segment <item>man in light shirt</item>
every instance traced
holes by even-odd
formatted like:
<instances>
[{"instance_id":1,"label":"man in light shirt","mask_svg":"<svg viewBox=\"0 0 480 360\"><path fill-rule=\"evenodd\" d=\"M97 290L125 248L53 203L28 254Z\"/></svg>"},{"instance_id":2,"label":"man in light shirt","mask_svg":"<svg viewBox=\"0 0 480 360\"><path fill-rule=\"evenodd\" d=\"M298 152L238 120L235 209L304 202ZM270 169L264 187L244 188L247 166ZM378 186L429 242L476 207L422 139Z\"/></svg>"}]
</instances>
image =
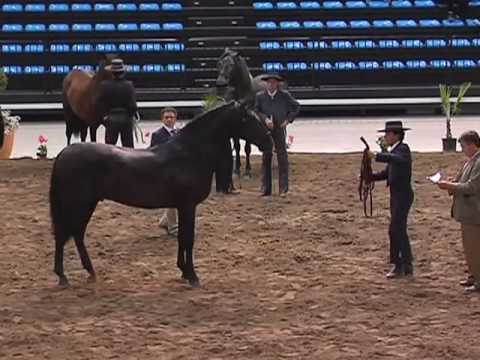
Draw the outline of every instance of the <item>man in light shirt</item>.
<instances>
[{"instance_id":1,"label":"man in light shirt","mask_svg":"<svg viewBox=\"0 0 480 360\"><path fill-rule=\"evenodd\" d=\"M412 167L412 160L409 146L403 142L405 133L410 128L404 128L401 121L387 121L384 129L378 131L385 132L384 138L387 145L391 147L390 152L374 153L370 151L368 156L378 162L387 163L386 167L383 171L373 174L373 180L377 181L386 180L390 191L390 207L391 217L389 229L390 247L390 261L394 267L386 274L387 278L396 278L408 275L413 275L413 258L409 239L407 231L407 223L408 215L414 199L414 193L411 185Z\"/></svg>"},{"instance_id":2,"label":"man in light shirt","mask_svg":"<svg viewBox=\"0 0 480 360\"><path fill-rule=\"evenodd\" d=\"M175 108L169 107L162 109L160 115L163 126L152 134L150 147L162 144L170 140L177 132L175 125L177 118L177 112ZM159 219L159 224L161 227L166 229L168 234L172 236L177 236L178 232L178 226L177 213L176 209L165 209L163 216Z\"/></svg>"}]
</instances>

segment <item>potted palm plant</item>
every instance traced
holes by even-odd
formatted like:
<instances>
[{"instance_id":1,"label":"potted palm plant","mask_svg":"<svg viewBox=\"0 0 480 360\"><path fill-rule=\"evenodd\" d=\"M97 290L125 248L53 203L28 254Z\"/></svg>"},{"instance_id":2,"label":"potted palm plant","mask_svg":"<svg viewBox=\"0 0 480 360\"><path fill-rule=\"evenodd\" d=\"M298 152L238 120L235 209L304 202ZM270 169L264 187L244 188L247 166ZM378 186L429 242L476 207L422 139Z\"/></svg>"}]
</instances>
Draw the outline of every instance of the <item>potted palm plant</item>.
<instances>
[{"instance_id":1,"label":"potted palm plant","mask_svg":"<svg viewBox=\"0 0 480 360\"><path fill-rule=\"evenodd\" d=\"M459 88L457 96L454 102L452 98L453 94L453 86L449 86L444 84L439 85L441 101L441 107L442 111L446 118L446 137L442 139L443 151L456 151L457 143L457 139L452 136L451 125L452 120L454 116L458 114L460 110L460 106L465 95L471 85L471 82L467 82L461 84Z\"/></svg>"}]
</instances>

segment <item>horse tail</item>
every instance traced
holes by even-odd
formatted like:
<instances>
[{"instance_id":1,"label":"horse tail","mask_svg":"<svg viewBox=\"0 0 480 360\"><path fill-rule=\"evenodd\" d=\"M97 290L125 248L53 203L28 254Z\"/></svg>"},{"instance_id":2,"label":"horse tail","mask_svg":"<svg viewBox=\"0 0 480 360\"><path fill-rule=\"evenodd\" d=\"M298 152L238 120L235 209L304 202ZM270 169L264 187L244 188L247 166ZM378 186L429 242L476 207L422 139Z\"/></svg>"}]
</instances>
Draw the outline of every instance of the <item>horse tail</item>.
<instances>
[{"instance_id":1,"label":"horse tail","mask_svg":"<svg viewBox=\"0 0 480 360\"><path fill-rule=\"evenodd\" d=\"M70 104L68 97L68 89L70 88L72 81L71 76L71 72L64 80L62 84L62 101L64 113L64 116L66 124L66 128L67 134L72 134L76 137L80 136L81 131L85 126L84 122L75 114Z\"/></svg>"},{"instance_id":2,"label":"horse tail","mask_svg":"<svg viewBox=\"0 0 480 360\"><path fill-rule=\"evenodd\" d=\"M63 208L62 204L62 200L60 194L62 186L59 181L58 166L61 154L61 152L57 157L54 163L51 176L50 183L49 199L50 203L50 213L52 225L52 229L54 236L56 242L61 241L66 242L71 235L71 231L68 229L67 219L65 217L66 213Z\"/></svg>"}]
</instances>

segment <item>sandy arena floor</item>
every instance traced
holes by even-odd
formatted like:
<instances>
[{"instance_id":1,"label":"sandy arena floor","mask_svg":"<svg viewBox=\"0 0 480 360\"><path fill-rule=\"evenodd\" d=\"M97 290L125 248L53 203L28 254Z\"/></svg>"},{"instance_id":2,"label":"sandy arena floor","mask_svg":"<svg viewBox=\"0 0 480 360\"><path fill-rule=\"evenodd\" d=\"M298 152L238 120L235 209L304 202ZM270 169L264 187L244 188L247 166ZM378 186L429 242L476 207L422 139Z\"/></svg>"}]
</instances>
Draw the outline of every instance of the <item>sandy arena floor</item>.
<instances>
[{"instance_id":1,"label":"sandy arena floor","mask_svg":"<svg viewBox=\"0 0 480 360\"><path fill-rule=\"evenodd\" d=\"M347 155L291 155L291 192L287 198L258 198L259 179L242 180L242 193L237 196L212 195L200 208L197 221L196 264L203 288L193 290L179 279L180 275L176 268L176 241L168 237L157 225L158 212L125 207L111 202L100 203L88 228L87 246L98 274L97 284L88 284L72 242L68 243L65 265L72 284L71 289L59 290L56 286L57 279L53 272L53 240L50 230L48 199L49 179L52 161L18 160L0 161L0 221L0 359L123 359L335 359L456 359L479 360L478 326L480 319L480 296L464 294L457 282L463 278L465 268L458 227L449 217L450 197L425 181L425 176L441 168L452 174L462 165L462 154L415 154L415 185L417 197L410 221L410 232L416 259L416 277L412 280L386 280L388 205L386 187L378 183L375 192L375 217L364 219L356 188L360 154ZM259 173L259 158L255 158L255 174Z\"/></svg>"}]
</instances>

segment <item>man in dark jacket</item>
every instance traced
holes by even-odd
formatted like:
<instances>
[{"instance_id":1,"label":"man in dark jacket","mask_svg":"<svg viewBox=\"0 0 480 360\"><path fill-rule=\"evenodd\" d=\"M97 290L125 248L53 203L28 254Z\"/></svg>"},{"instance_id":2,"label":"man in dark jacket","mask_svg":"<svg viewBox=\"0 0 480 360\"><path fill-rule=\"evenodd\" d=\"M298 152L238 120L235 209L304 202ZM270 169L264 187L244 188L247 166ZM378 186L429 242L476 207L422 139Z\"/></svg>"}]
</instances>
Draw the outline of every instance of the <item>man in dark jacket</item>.
<instances>
[{"instance_id":1,"label":"man in dark jacket","mask_svg":"<svg viewBox=\"0 0 480 360\"><path fill-rule=\"evenodd\" d=\"M162 144L170 140L177 132L175 125L177 118L177 112L175 108L168 107L161 110L160 116L163 126L152 134L151 139L151 147ZM159 222L160 226L166 229L168 234L172 236L177 236L178 232L178 228L177 213L176 209L165 209L163 216L160 218Z\"/></svg>"},{"instance_id":2,"label":"man in dark jacket","mask_svg":"<svg viewBox=\"0 0 480 360\"><path fill-rule=\"evenodd\" d=\"M96 101L97 108L104 117L104 124L106 128L105 139L105 143L115 145L120 134L122 146L134 148L133 137L133 125L134 117L137 111L136 98L136 94L133 84L125 79L125 67L121 59L113 59L111 65L106 66L106 69L112 72L113 80L106 80L102 81Z\"/></svg>"},{"instance_id":3,"label":"man in dark jacket","mask_svg":"<svg viewBox=\"0 0 480 360\"><path fill-rule=\"evenodd\" d=\"M409 238L407 232L407 222L409 211L413 202L414 194L411 184L412 160L409 146L403 142L405 133L410 128L404 128L401 121L390 121L386 123L385 129L379 130L379 132L385 132L385 141L391 148L390 152L375 153L369 152L370 157L378 162L388 163L386 167L383 171L373 174L374 181L387 180L387 185L390 190L390 205L391 219L389 228L390 248L390 261L393 265L392 270L386 274L387 278L394 278L401 277L405 275L413 275L412 254Z\"/></svg>"},{"instance_id":4,"label":"man in dark jacket","mask_svg":"<svg viewBox=\"0 0 480 360\"><path fill-rule=\"evenodd\" d=\"M285 196L288 191L288 158L286 146L286 128L288 124L292 123L300 110L300 106L297 100L287 91L279 88L280 83L284 79L276 74L269 74L261 79L267 82L267 89L256 94L256 109L260 116L265 122L266 126L270 129L274 142L278 160L279 178L279 192L281 196ZM262 196L270 196L272 192L272 175L271 171L272 161L272 153L264 153L262 160Z\"/></svg>"}]
</instances>

